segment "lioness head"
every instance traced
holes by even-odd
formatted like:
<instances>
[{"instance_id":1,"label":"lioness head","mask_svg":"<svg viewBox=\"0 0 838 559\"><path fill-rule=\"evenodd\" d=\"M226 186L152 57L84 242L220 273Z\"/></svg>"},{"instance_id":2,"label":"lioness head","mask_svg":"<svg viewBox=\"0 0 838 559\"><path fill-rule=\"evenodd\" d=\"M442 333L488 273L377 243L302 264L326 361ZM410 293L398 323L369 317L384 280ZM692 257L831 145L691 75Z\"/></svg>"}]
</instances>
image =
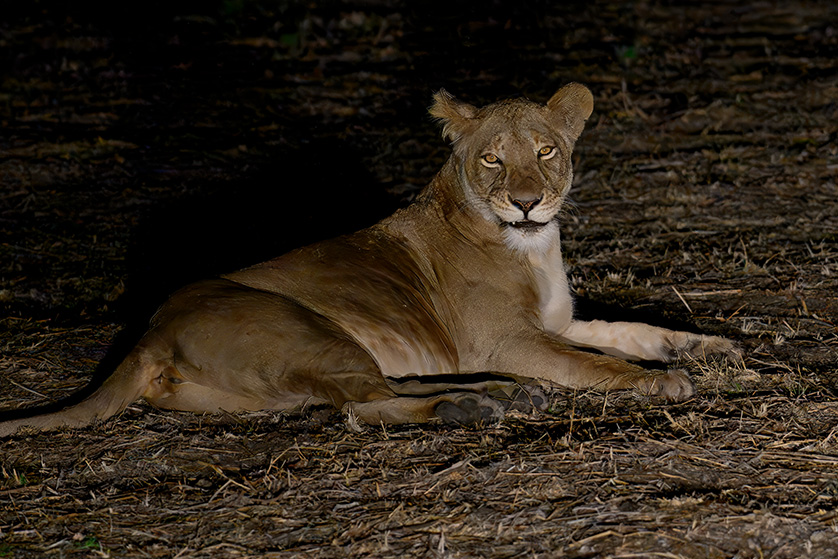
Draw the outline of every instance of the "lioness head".
<instances>
[{"instance_id":1,"label":"lioness head","mask_svg":"<svg viewBox=\"0 0 838 559\"><path fill-rule=\"evenodd\" d=\"M486 219L496 223L502 228L507 245L516 250L530 251L544 249L555 236L558 226L556 217L572 181L571 153L573 147L593 109L593 98L588 88L572 82L563 87L544 105L521 99L504 101L481 108L459 101L443 89L435 94L431 114L443 123L443 135L452 141L466 201Z\"/></svg>"}]
</instances>

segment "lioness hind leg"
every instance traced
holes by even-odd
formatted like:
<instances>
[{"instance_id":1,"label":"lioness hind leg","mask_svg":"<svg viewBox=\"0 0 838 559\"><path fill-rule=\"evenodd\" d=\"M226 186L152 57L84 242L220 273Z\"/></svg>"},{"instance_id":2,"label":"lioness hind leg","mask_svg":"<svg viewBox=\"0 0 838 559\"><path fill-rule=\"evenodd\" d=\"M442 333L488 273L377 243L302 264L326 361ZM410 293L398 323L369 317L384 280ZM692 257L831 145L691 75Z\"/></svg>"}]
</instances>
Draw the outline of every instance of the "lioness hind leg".
<instances>
[{"instance_id":1,"label":"lioness hind leg","mask_svg":"<svg viewBox=\"0 0 838 559\"><path fill-rule=\"evenodd\" d=\"M446 392L474 392L488 395L506 410L513 409L519 411L543 410L547 408L547 396L534 379L521 377L513 375L498 375L490 373L474 373L468 374L453 375L454 381L445 382L437 376L425 376L408 380L387 378L387 383L395 393L404 396L429 396Z\"/></svg>"},{"instance_id":2,"label":"lioness hind leg","mask_svg":"<svg viewBox=\"0 0 838 559\"><path fill-rule=\"evenodd\" d=\"M470 392L455 392L426 397L398 397L362 402L352 401L345 404L341 410L345 413L352 414L358 419L369 424L392 424L425 423L437 417L448 423L463 424L495 423L503 417L503 407L487 395Z\"/></svg>"},{"instance_id":3,"label":"lioness hind leg","mask_svg":"<svg viewBox=\"0 0 838 559\"><path fill-rule=\"evenodd\" d=\"M408 380L387 378L388 384L394 392L400 395L419 396L427 396L449 392L471 392L487 394L505 410L514 410L523 412L542 411L547 408L548 398L536 380L512 375L501 375L490 373L474 373L445 376L453 377L454 381L445 382L439 376L425 376Z\"/></svg>"}]
</instances>

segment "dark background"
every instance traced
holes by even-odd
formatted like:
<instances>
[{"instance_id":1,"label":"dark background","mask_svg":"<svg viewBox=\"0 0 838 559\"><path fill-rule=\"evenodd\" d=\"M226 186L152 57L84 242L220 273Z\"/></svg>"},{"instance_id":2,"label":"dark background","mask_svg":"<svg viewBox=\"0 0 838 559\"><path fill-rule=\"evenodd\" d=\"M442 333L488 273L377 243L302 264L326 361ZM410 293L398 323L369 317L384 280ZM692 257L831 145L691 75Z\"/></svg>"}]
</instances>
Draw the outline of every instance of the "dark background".
<instances>
[{"instance_id":1,"label":"dark background","mask_svg":"<svg viewBox=\"0 0 838 559\"><path fill-rule=\"evenodd\" d=\"M671 557L831 557L835 552L838 332L836 328L838 125L838 10L829 2L332 2L230 1L222 2L6 2L0 16L0 405L4 410L40 405L66 396L109 372L168 293L188 282L258 262L300 245L369 225L412 200L449 154L427 112L432 93L442 87L476 105L519 94L541 102L569 80L585 83L595 94L595 110L575 150L576 179L562 227L566 260L582 314L601 317L633 316L731 337L747 350L742 364L685 363L700 390L695 399L671 407L631 394L583 394L552 388L550 411L535 417L511 415L499 425L470 431L438 425L355 432L330 410L210 416L159 412L137 403L117 419L85 430L17 436L0 442L0 556L41 557L48 553L134 557L357 556L447 557L512 556L624 557L659 552Z\"/></svg>"}]
</instances>

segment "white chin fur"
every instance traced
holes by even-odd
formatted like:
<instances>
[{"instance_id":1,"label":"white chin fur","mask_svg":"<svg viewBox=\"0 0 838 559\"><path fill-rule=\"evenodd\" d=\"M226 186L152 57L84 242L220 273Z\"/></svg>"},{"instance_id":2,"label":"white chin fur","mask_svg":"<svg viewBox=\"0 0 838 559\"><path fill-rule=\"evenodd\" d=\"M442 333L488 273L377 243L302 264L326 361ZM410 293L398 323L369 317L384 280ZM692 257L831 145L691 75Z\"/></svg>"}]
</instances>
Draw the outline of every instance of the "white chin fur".
<instances>
[{"instance_id":1,"label":"white chin fur","mask_svg":"<svg viewBox=\"0 0 838 559\"><path fill-rule=\"evenodd\" d=\"M526 253L545 253L559 236L559 226L557 221L553 220L537 230L527 229L518 229L508 226L503 229L504 240L507 246L514 251Z\"/></svg>"}]
</instances>

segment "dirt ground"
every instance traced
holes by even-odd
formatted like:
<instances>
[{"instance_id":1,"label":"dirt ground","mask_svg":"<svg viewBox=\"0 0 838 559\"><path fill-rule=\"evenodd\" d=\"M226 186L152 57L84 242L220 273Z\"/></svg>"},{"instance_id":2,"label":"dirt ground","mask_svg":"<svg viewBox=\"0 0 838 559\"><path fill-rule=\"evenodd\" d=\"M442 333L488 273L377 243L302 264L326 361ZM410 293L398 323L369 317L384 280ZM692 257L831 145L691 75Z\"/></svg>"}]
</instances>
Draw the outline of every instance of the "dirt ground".
<instances>
[{"instance_id":1,"label":"dirt ground","mask_svg":"<svg viewBox=\"0 0 838 559\"><path fill-rule=\"evenodd\" d=\"M42 405L67 396L111 371L168 293L187 282L254 263L300 245L370 224L409 200L434 174L449 152L426 112L432 92L442 87L478 104L517 94L543 101L568 80L586 83L596 95L595 112L577 146L575 187L563 223L564 249L583 316L628 316L729 336L747 351L741 364L686 363L700 390L695 398L673 406L632 394L581 393L553 387L545 414L511 414L498 425L466 429L442 425L354 430L331 410L203 416L158 411L138 402L117 418L84 430L19 435L0 441L0 557L405 557L838 558L838 187L838 4L828 2L615 3L485 2L469 7L452 2L226 0L222 2L132 1L94 4L36 1L3 6L0 36L0 410Z\"/></svg>"}]
</instances>

